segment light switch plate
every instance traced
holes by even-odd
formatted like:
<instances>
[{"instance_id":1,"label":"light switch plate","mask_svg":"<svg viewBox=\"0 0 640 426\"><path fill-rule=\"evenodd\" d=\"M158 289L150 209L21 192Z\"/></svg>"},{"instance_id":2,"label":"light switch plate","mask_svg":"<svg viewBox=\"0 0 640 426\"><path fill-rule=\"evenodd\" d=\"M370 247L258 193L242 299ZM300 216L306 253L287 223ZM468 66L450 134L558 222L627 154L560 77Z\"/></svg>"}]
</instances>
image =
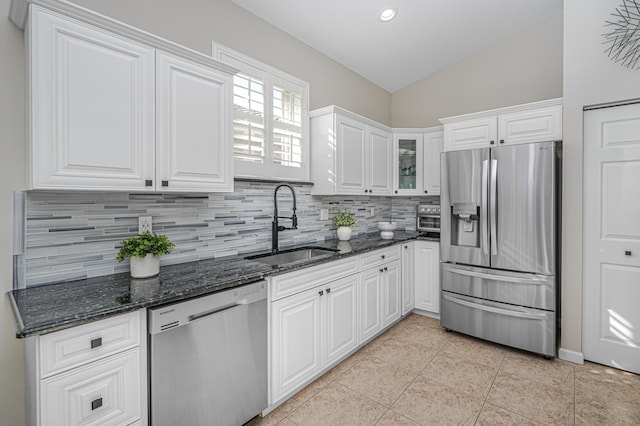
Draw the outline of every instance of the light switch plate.
<instances>
[{"instance_id":1,"label":"light switch plate","mask_svg":"<svg viewBox=\"0 0 640 426\"><path fill-rule=\"evenodd\" d=\"M320 220L328 220L328 209L324 208L320 210Z\"/></svg>"}]
</instances>

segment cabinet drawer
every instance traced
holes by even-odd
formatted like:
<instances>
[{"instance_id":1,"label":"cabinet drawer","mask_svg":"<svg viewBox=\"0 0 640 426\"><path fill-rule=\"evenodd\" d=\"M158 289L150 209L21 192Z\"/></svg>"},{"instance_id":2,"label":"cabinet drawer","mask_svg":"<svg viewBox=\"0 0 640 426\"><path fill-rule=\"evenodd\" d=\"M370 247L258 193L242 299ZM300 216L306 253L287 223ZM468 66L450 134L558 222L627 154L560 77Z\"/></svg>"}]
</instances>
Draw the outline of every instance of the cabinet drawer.
<instances>
[{"instance_id":1,"label":"cabinet drawer","mask_svg":"<svg viewBox=\"0 0 640 426\"><path fill-rule=\"evenodd\" d=\"M47 379L42 382L41 399L40 425L45 426L54 425L58 426L95 424L106 425L118 425L129 424L141 418L140 350L136 348L83 367Z\"/></svg>"},{"instance_id":2,"label":"cabinet drawer","mask_svg":"<svg viewBox=\"0 0 640 426\"><path fill-rule=\"evenodd\" d=\"M377 250L361 255L361 268L366 269L371 267L375 267L393 260L400 259L400 249L401 245L395 245L393 246Z\"/></svg>"},{"instance_id":3,"label":"cabinet drawer","mask_svg":"<svg viewBox=\"0 0 640 426\"><path fill-rule=\"evenodd\" d=\"M140 324L139 311L129 313L41 336L40 341L41 378L45 378L60 372L107 356L140 345Z\"/></svg>"},{"instance_id":4,"label":"cabinet drawer","mask_svg":"<svg viewBox=\"0 0 640 426\"><path fill-rule=\"evenodd\" d=\"M338 279L358 272L358 256L353 256L346 259L326 263L277 276L271 278L271 300L276 300Z\"/></svg>"}]
</instances>

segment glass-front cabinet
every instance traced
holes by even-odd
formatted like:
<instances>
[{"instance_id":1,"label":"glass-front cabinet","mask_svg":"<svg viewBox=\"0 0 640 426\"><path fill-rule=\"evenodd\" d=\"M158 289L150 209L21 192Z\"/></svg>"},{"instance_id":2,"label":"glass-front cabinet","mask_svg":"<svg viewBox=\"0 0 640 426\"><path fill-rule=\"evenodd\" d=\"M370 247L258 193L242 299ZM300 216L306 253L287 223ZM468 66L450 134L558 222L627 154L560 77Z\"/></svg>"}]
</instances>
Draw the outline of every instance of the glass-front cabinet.
<instances>
[{"instance_id":1,"label":"glass-front cabinet","mask_svg":"<svg viewBox=\"0 0 640 426\"><path fill-rule=\"evenodd\" d=\"M398 132L394 131L394 150L393 154L394 186L394 195L418 195L422 194L423 173L422 161L423 163L423 136L422 132Z\"/></svg>"}]
</instances>

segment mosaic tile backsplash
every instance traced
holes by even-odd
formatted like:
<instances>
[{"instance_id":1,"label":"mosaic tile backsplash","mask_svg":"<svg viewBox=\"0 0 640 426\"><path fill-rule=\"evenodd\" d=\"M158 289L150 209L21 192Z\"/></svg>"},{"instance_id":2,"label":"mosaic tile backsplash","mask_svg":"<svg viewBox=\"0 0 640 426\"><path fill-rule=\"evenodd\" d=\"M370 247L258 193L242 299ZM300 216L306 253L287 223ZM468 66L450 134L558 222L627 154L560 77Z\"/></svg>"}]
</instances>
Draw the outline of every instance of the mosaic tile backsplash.
<instances>
[{"instance_id":1,"label":"mosaic tile backsplash","mask_svg":"<svg viewBox=\"0 0 640 426\"><path fill-rule=\"evenodd\" d=\"M271 226L273 211L273 192L277 183L235 181L235 193L185 194L148 194L105 192L28 192L26 199L26 286L112 274L129 271L129 261L118 263L115 258L123 239L138 234L138 216L152 216L153 231L167 235L176 246L172 253L161 258L161 264L165 265L271 249ZM336 237L331 220L337 211L347 209L355 213L357 218L354 234L377 232L377 222L383 220L397 221L399 229L415 230L415 206L427 197L315 196L310 195L311 185L293 184L297 200L298 229L279 232L280 248L302 243L313 243ZM292 196L287 188L278 191L279 216L291 216ZM320 211L323 207L329 210L329 220L320 220ZM288 227L288 221L282 218L281 224ZM372 207L376 214L370 214Z\"/></svg>"}]
</instances>

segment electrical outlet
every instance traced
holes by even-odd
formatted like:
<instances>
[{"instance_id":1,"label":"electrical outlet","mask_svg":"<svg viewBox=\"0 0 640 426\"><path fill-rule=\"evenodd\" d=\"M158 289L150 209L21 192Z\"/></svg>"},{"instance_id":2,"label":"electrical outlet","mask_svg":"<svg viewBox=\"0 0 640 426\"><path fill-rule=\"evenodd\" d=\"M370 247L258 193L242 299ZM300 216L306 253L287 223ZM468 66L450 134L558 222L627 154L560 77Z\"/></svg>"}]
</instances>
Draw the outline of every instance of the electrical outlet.
<instances>
[{"instance_id":1,"label":"electrical outlet","mask_svg":"<svg viewBox=\"0 0 640 426\"><path fill-rule=\"evenodd\" d=\"M374 217L375 215L375 208L373 207L370 208L370 213L369 217Z\"/></svg>"},{"instance_id":2,"label":"electrical outlet","mask_svg":"<svg viewBox=\"0 0 640 426\"><path fill-rule=\"evenodd\" d=\"M139 229L138 233L141 234L147 232L152 233L152 216L140 216L139 219Z\"/></svg>"},{"instance_id":3,"label":"electrical outlet","mask_svg":"<svg viewBox=\"0 0 640 426\"><path fill-rule=\"evenodd\" d=\"M320 211L320 220L328 220L328 209L324 208L323 207Z\"/></svg>"}]
</instances>

